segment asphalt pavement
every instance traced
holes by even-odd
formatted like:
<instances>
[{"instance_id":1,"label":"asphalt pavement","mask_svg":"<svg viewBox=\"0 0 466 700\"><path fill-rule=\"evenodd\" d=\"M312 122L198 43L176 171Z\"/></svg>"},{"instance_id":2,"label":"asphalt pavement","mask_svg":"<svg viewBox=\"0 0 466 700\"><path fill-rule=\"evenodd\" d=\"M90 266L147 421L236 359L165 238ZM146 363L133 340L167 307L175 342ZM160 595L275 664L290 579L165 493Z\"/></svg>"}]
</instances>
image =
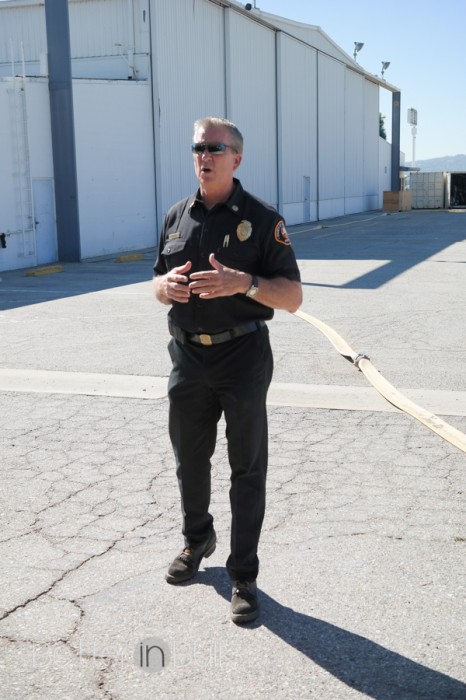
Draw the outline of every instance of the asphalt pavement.
<instances>
[{"instance_id":1,"label":"asphalt pavement","mask_svg":"<svg viewBox=\"0 0 466 700\"><path fill-rule=\"evenodd\" d=\"M260 698L334 700L466 700L466 504L466 454L384 400L352 364L341 357L321 332L294 315L278 311L269 325L275 360L274 380L269 395L270 450L267 509L260 546L260 619L241 628L229 620L230 583L224 568L229 546L229 470L223 419L213 463L212 511L219 542L193 581L177 587L166 584L163 572L181 547L179 498L167 428L168 333L165 308L153 299L150 283L154 251L143 251L138 259L117 263L114 258L64 265L60 272L28 277L25 270L0 273L0 389L2 497L0 547L0 696L8 700L117 700L192 699L253 700ZM464 210L360 214L289 228L302 273L305 311L330 325L358 352L366 353L383 376L405 395L466 433L466 214Z\"/></svg>"}]
</instances>

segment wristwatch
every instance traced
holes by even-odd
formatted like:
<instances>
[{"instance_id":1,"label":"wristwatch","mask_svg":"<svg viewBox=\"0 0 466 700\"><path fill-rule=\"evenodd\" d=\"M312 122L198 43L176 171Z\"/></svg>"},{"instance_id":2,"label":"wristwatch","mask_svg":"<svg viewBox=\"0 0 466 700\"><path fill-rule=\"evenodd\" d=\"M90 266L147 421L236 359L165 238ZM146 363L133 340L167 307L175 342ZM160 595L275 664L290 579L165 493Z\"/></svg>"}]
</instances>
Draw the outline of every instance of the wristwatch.
<instances>
[{"instance_id":1,"label":"wristwatch","mask_svg":"<svg viewBox=\"0 0 466 700\"><path fill-rule=\"evenodd\" d=\"M254 298L257 294L259 290L259 283L258 279L256 275L252 275L252 282L250 287L246 292L246 296L252 298Z\"/></svg>"}]
</instances>

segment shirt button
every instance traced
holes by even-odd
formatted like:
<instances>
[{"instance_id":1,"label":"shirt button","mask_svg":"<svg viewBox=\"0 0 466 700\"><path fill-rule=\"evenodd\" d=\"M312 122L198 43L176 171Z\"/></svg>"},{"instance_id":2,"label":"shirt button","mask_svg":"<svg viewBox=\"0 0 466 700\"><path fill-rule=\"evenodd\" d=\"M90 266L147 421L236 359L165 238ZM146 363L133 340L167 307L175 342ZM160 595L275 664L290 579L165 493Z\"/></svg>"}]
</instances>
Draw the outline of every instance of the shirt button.
<instances>
[{"instance_id":1,"label":"shirt button","mask_svg":"<svg viewBox=\"0 0 466 700\"><path fill-rule=\"evenodd\" d=\"M233 205L232 208L233 211L237 212L239 208L237 205Z\"/></svg>"}]
</instances>

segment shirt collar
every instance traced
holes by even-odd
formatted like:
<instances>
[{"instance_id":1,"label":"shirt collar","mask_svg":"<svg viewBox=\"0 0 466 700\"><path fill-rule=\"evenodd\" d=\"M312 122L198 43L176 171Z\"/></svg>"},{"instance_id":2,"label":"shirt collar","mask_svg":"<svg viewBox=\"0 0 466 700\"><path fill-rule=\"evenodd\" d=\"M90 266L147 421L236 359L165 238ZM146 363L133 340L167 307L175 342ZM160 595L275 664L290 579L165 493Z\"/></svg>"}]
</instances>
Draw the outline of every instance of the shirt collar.
<instances>
[{"instance_id":1,"label":"shirt collar","mask_svg":"<svg viewBox=\"0 0 466 700\"><path fill-rule=\"evenodd\" d=\"M238 179L234 178L233 180L234 184L234 188L232 193L227 201L222 204L225 206L235 214L239 216L242 208L244 193L241 183ZM199 188L196 193L193 195L189 204L189 210L193 209L194 207L203 206L202 199Z\"/></svg>"},{"instance_id":2,"label":"shirt collar","mask_svg":"<svg viewBox=\"0 0 466 700\"><path fill-rule=\"evenodd\" d=\"M235 187L230 197L225 204L231 211L238 215L242 208L243 203L244 191L240 182L238 179L234 178L234 183Z\"/></svg>"}]
</instances>

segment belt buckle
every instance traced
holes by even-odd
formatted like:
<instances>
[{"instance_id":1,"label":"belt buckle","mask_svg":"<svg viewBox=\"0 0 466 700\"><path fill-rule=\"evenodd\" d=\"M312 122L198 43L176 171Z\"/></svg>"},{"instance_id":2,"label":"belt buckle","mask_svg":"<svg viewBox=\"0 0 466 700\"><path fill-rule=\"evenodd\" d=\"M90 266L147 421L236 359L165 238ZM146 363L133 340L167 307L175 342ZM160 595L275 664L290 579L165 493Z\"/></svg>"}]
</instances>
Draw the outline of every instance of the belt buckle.
<instances>
[{"instance_id":1,"label":"belt buckle","mask_svg":"<svg viewBox=\"0 0 466 700\"><path fill-rule=\"evenodd\" d=\"M207 334L200 334L199 337L200 341L202 345L209 346L213 345L212 339L211 335Z\"/></svg>"}]
</instances>

